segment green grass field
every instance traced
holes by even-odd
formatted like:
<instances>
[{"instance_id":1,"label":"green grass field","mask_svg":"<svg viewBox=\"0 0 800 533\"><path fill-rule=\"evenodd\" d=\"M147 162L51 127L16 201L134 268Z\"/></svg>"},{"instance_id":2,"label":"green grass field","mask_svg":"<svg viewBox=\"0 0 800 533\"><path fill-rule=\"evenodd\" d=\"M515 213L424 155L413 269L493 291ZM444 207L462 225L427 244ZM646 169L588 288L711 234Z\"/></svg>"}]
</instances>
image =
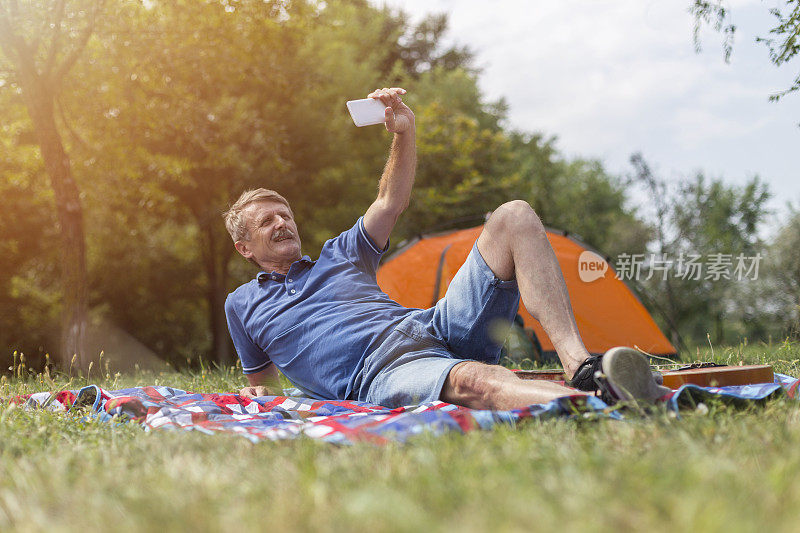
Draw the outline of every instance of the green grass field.
<instances>
[{"instance_id":1,"label":"green grass field","mask_svg":"<svg viewBox=\"0 0 800 533\"><path fill-rule=\"evenodd\" d=\"M0 404L0 530L177 530L460 531L668 531L796 531L800 523L800 402L778 399L766 407L743 412L712 404L708 411L686 412L678 419L665 413L624 421L553 421L529 423L516 428L441 437L420 436L408 444L337 446L306 440L253 444L240 437L168 431L145 433L136 424L113 424L82 420L82 416L26 411ZM0 381L0 397L95 383L110 389L126 386L156 384L203 392L236 391L244 382L237 369L115 376L105 371L82 378L38 375L19 370ZM734 363L774 362L777 371L800 376L800 344L768 345L699 351L699 358Z\"/></svg>"}]
</instances>

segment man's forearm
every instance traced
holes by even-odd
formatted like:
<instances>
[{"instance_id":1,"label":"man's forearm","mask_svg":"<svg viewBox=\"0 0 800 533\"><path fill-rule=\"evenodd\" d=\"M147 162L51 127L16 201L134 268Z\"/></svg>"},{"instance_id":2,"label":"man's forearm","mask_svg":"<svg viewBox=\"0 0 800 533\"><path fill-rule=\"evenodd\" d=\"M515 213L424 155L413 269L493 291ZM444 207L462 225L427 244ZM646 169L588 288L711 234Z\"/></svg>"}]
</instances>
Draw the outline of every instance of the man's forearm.
<instances>
[{"instance_id":1,"label":"man's forearm","mask_svg":"<svg viewBox=\"0 0 800 533\"><path fill-rule=\"evenodd\" d=\"M379 248L385 248L392 230L398 218L409 203L416 170L416 147L414 114L402 101L400 96L406 92L401 88L384 89L371 93L370 97L380 99L385 106L385 124L387 131L394 134L389 157L380 180L377 198L367 210L364 216L364 228Z\"/></svg>"},{"instance_id":2,"label":"man's forearm","mask_svg":"<svg viewBox=\"0 0 800 533\"><path fill-rule=\"evenodd\" d=\"M394 135L389 157L379 183L378 200L384 204L384 208L392 211L398 215L408 206L415 177L416 163L416 150L415 131L413 127L406 132Z\"/></svg>"}]
</instances>

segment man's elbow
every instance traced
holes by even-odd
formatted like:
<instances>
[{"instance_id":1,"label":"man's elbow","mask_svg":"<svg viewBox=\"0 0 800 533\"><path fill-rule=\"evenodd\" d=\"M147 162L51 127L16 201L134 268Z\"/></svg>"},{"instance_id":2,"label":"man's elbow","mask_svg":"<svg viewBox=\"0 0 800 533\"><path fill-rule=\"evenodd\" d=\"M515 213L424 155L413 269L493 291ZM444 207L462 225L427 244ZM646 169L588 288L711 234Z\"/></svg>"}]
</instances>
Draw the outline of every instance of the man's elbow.
<instances>
[{"instance_id":1,"label":"man's elbow","mask_svg":"<svg viewBox=\"0 0 800 533\"><path fill-rule=\"evenodd\" d=\"M410 202L409 198L396 199L394 198L384 197L378 199L381 211L385 216L390 217L396 222L400 216L408 207Z\"/></svg>"}]
</instances>

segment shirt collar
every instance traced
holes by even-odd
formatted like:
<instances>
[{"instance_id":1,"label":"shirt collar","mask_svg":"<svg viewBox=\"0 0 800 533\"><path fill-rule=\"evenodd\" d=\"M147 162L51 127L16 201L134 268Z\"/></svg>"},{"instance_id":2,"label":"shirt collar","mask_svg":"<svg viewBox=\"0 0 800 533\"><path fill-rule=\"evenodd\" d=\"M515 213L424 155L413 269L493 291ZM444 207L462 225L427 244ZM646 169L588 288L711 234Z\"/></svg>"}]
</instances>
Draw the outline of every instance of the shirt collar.
<instances>
[{"instance_id":1,"label":"shirt collar","mask_svg":"<svg viewBox=\"0 0 800 533\"><path fill-rule=\"evenodd\" d=\"M256 276L257 282L262 282L266 281L270 279L279 280L283 280L285 277L285 275L274 271L270 273L264 271L260 271ZM312 266L317 262L312 260L309 255L304 255L298 260L294 262L290 268L290 271L296 264Z\"/></svg>"}]
</instances>

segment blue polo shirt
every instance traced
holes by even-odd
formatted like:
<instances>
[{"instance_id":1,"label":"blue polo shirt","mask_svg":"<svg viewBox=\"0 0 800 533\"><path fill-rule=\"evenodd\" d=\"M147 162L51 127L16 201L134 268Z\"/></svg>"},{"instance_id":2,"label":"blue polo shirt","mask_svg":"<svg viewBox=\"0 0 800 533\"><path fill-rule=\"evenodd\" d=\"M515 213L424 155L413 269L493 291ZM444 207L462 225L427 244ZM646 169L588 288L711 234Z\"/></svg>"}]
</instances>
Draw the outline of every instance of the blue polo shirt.
<instances>
[{"instance_id":1,"label":"blue polo shirt","mask_svg":"<svg viewBox=\"0 0 800 533\"><path fill-rule=\"evenodd\" d=\"M381 250L368 235L361 216L354 226L324 244L317 262L305 256L291 265L288 274L260 272L255 279L239 287L227 297L225 308L229 329L245 374L259 372L273 364L298 387L316 397L328 399L344 399L350 397L355 379L363 365L363 361L401 320L415 310L401 306L378 288L376 273L380 258L387 248Z\"/></svg>"}]
</instances>

